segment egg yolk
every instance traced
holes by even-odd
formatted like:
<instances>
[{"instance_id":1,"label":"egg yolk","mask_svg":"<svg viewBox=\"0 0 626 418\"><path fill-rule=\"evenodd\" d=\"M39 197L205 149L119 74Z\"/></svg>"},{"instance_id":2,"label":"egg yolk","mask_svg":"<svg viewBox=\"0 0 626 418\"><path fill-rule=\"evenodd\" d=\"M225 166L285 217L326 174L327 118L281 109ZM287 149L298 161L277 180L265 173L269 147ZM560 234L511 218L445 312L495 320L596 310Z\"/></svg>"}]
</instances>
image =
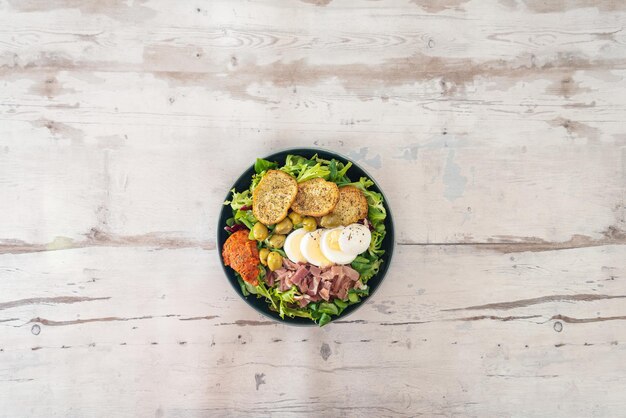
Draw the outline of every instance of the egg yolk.
<instances>
[{"instance_id":1,"label":"egg yolk","mask_svg":"<svg viewBox=\"0 0 626 418\"><path fill-rule=\"evenodd\" d=\"M336 229L331 231L330 231L328 235L328 241L329 247L333 250L341 251L341 249L339 245L339 238L341 235L342 230Z\"/></svg>"}]
</instances>

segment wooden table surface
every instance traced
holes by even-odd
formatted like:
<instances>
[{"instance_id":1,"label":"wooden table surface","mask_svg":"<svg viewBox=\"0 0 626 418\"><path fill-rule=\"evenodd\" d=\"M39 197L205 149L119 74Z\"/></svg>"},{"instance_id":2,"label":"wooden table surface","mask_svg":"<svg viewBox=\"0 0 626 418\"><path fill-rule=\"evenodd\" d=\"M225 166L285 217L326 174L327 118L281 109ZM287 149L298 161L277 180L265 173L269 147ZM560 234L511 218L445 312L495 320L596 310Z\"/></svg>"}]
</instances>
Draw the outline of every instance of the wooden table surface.
<instances>
[{"instance_id":1,"label":"wooden table surface","mask_svg":"<svg viewBox=\"0 0 626 418\"><path fill-rule=\"evenodd\" d=\"M552 0L244 1L0 0L0 417L128 417L281 416L341 417L426 416L529 417L624 416L626 403L626 3L619 0ZM256 157L290 146L317 146L346 154L370 172L387 194L397 230L397 248L388 276L376 294L355 314L322 328L296 328L271 322L247 306L224 279L215 247L216 218L228 188Z\"/></svg>"}]
</instances>

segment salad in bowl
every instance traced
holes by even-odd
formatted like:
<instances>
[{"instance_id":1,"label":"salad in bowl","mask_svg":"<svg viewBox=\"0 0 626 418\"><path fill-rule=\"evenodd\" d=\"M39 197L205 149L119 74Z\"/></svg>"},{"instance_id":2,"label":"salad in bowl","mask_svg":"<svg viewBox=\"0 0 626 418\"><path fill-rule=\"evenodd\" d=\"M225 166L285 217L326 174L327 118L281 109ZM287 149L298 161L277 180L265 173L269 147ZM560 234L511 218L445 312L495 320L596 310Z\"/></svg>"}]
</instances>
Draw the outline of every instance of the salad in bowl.
<instances>
[{"instance_id":1,"label":"salad in bowl","mask_svg":"<svg viewBox=\"0 0 626 418\"><path fill-rule=\"evenodd\" d=\"M263 313L273 318L291 322L323 325L350 312L372 293L386 272L393 248L393 227L385 198L372 179L361 169L345 158L322 150L299 149L287 151L264 158L258 158L253 166L237 182L224 203L218 235L218 247L224 268L232 283L245 299Z\"/></svg>"}]
</instances>

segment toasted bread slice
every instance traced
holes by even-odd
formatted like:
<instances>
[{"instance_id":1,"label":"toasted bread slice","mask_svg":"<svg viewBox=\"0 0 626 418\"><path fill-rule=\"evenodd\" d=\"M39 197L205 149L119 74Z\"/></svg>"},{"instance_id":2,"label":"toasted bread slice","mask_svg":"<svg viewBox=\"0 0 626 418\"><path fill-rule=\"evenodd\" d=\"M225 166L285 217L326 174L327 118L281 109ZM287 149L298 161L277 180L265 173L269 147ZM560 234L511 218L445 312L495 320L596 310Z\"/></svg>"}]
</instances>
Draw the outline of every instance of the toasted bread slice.
<instances>
[{"instance_id":1,"label":"toasted bread slice","mask_svg":"<svg viewBox=\"0 0 626 418\"><path fill-rule=\"evenodd\" d=\"M344 186L339 189L339 200L334 210L320 220L320 226L327 228L336 227L340 225L346 226L356 222L361 219L366 218L368 214L368 205L367 200L363 192L359 189L353 186Z\"/></svg>"},{"instance_id":2,"label":"toasted bread slice","mask_svg":"<svg viewBox=\"0 0 626 418\"><path fill-rule=\"evenodd\" d=\"M322 178L315 178L298 184L298 193L295 200L291 206L293 211L301 215L318 217L323 216L331 212L335 207L339 199L339 189L336 183L327 181Z\"/></svg>"},{"instance_id":3,"label":"toasted bread slice","mask_svg":"<svg viewBox=\"0 0 626 418\"><path fill-rule=\"evenodd\" d=\"M268 170L254 190L253 195L253 213L257 220L266 225L270 225L275 224L281 221L287 216L289 208L294 201L298 192L298 185L295 179L290 175L282 171L276 170Z\"/></svg>"}]
</instances>

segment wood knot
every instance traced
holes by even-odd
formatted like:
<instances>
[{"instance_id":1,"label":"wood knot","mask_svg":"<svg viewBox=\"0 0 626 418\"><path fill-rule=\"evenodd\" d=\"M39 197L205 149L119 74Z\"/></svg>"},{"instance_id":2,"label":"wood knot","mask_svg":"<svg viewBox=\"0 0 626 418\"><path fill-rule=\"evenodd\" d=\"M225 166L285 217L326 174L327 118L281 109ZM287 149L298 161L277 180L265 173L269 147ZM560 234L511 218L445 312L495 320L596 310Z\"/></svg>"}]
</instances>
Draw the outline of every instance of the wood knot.
<instances>
[{"instance_id":1,"label":"wood knot","mask_svg":"<svg viewBox=\"0 0 626 418\"><path fill-rule=\"evenodd\" d=\"M105 241L109 239L108 235L106 233L95 227L92 227L89 232L90 233L86 234L87 238L92 241Z\"/></svg>"}]
</instances>

